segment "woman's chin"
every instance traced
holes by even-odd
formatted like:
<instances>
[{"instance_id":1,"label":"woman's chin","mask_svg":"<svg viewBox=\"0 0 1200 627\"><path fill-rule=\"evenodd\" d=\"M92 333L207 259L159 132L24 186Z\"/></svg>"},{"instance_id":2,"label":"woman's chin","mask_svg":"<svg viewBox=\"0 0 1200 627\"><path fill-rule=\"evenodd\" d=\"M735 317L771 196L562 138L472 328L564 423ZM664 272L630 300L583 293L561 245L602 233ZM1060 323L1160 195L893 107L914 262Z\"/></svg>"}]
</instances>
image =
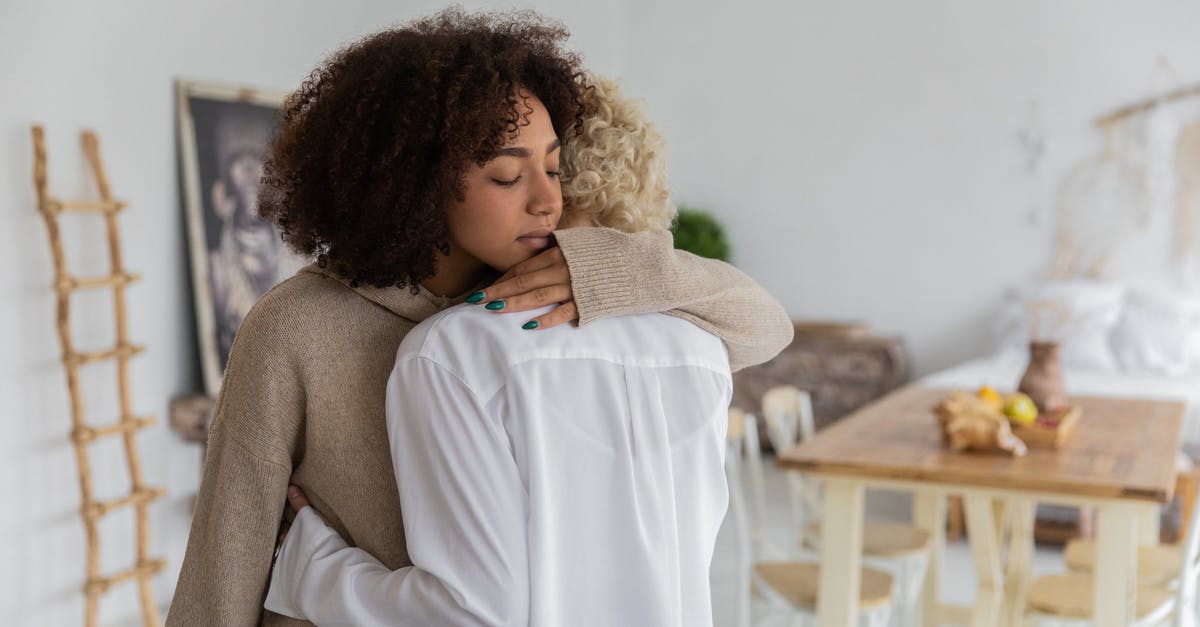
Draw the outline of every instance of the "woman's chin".
<instances>
[{"instance_id":1,"label":"woman's chin","mask_svg":"<svg viewBox=\"0 0 1200 627\"><path fill-rule=\"evenodd\" d=\"M527 249L517 251L513 254L507 255L502 259L498 259L493 263L487 264L496 271L502 274L506 272L515 266L537 255L542 250Z\"/></svg>"}]
</instances>

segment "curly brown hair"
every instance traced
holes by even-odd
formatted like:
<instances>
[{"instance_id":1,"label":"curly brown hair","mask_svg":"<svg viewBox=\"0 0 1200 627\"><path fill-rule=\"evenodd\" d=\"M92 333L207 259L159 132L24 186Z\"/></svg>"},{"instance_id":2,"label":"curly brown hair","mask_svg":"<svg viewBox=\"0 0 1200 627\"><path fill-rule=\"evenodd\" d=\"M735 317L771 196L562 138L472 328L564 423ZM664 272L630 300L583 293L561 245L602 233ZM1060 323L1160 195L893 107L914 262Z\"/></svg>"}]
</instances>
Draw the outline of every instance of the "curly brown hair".
<instances>
[{"instance_id":1,"label":"curly brown hair","mask_svg":"<svg viewBox=\"0 0 1200 627\"><path fill-rule=\"evenodd\" d=\"M456 8L368 36L342 49L319 66L285 102L264 170L258 213L277 224L290 247L356 284L415 287L436 272L436 250L446 251L446 208L464 196L463 176L470 163L485 164L529 120L517 90L525 89L542 100L560 137L577 129L585 115L584 93L587 87L578 56L562 47L569 33L562 25L548 22L534 12L468 13Z\"/></svg>"}]
</instances>

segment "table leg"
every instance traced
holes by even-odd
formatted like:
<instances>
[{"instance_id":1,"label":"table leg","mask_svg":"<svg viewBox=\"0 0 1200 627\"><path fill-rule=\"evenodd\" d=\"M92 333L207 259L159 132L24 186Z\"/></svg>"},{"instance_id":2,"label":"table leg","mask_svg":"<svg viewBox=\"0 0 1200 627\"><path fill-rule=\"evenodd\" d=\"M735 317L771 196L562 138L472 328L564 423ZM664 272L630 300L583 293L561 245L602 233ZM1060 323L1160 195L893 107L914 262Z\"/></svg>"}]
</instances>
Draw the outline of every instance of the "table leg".
<instances>
[{"instance_id":1,"label":"table leg","mask_svg":"<svg viewBox=\"0 0 1200 627\"><path fill-rule=\"evenodd\" d=\"M819 625L850 627L856 625L859 602L864 508L864 485L859 481L829 478L824 483L824 521L820 554L821 565L817 608Z\"/></svg>"},{"instance_id":2,"label":"table leg","mask_svg":"<svg viewBox=\"0 0 1200 627\"><path fill-rule=\"evenodd\" d=\"M1139 519L1142 515L1139 506L1123 503L1105 503L1099 507L1096 535L1097 552L1095 569L1093 622L1096 627L1121 627L1133 624L1135 616L1137 548L1139 538L1138 531Z\"/></svg>"},{"instance_id":3,"label":"table leg","mask_svg":"<svg viewBox=\"0 0 1200 627\"><path fill-rule=\"evenodd\" d=\"M1083 505L1078 508L1078 534L1080 538L1095 540L1094 530L1096 515L1096 507L1092 505Z\"/></svg>"},{"instance_id":4,"label":"table leg","mask_svg":"<svg viewBox=\"0 0 1200 627\"><path fill-rule=\"evenodd\" d=\"M1000 617L1000 604L1003 592L1003 586L999 537L995 528L997 519L995 506L991 497L967 493L965 497L965 508L968 539L971 547L973 561L977 579L977 595L975 608L972 614L972 627L985 627L996 625Z\"/></svg>"},{"instance_id":5,"label":"table leg","mask_svg":"<svg viewBox=\"0 0 1200 627\"><path fill-rule=\"evenodd\" d=\"M928 491L917 491L914 496L914 525L928 532L930 537L930 554L922 594L921 613L922 621L915 623L929 627L935 627L940 624L940 574L942 555L945 547L946 533L947 499L943 493Z\"/></svg>"},{"instance_id":6,"label":"table leg","mask_svg":"<svg viewBox=\"0 0 1200 627\"><path fill-rule=\"evenodd\" d=\"M1159 544L1160 540L1160 506L1157 504L1143 506L1139 515L1138 527L1139 543L1144 546L1150 546Z\"/></svg>"},{"instance_id":7,"label":"table leg","mask_svg":"<svg viewBox=\"0 0 1200 627\"><path fill-rule=\"evenodd\" d=\"M1034 548L1033 525L1034 521L1035 503L1029 499L1015 498L1010 500L1007 506L1009 514L1008 523L1010 532L1005 591L1006 603L1005 612L1007 625L1022 625L1026 595L1032 580L1032 563Z\"/></svg>"},{"instance_id":8,"label":"table leg","mask_svg":"<svg viewBox=\"0 0 1200 627\"><path fill-rule=\"evenodd\" d=\"M992 505L994 524L993 530L997 539L998 546L1003 557L1003 551L1006 535L1008 504L1006 499L995 496L992 500Z\"/></svg>"}]
</instances>

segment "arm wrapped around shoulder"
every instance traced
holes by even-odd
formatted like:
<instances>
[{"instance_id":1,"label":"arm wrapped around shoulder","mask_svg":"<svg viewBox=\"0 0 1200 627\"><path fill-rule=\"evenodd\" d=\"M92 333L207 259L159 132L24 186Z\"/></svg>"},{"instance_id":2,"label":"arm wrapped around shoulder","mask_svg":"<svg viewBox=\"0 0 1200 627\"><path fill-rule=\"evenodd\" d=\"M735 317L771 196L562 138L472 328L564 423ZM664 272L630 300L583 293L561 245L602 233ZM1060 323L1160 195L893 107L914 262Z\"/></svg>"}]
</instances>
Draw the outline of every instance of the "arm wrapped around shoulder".
<instances>
[{"instance_id":1,"label":"arm wrapped around shoulder","mask_svg":"<svg viewBox=\"0 0 1200 627\"><path fill-rule=\"evenodd\" d=\"M789 344L793 336L792 321L778 300L752 279L726 262L700 257L674 248L671 234L667 231L623 232L605 227L579 227L558 230L555 235L568 264L581 325L602 317L629 314L662 312L682 318L721 338L729 351L730 365L734 371L770 360Z\"/></svg>"}]
</instances>

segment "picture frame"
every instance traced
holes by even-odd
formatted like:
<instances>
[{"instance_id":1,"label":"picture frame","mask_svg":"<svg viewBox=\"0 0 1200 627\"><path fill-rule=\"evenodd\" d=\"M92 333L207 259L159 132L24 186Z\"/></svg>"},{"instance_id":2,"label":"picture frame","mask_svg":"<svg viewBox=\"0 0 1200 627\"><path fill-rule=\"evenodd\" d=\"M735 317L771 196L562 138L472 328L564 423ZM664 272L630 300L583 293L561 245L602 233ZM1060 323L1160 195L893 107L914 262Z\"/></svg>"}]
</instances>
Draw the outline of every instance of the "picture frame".
<instances>
[{"instance_id":1,"label":"picture frame","mask_svg":"<svg viewBox=\"0 0 1200 627\"><path fill-rule=\"evenodd\" d=\"M281 240L277 227L257 216L257 196L263 164L286 93L226 84L181 79L176 81L180 168L199 356L205 394L215 397L220 390L223 374L237 329L254 302L278 282L292 275L308 261L292 252Z\"/></svg>"}]
</instances>

